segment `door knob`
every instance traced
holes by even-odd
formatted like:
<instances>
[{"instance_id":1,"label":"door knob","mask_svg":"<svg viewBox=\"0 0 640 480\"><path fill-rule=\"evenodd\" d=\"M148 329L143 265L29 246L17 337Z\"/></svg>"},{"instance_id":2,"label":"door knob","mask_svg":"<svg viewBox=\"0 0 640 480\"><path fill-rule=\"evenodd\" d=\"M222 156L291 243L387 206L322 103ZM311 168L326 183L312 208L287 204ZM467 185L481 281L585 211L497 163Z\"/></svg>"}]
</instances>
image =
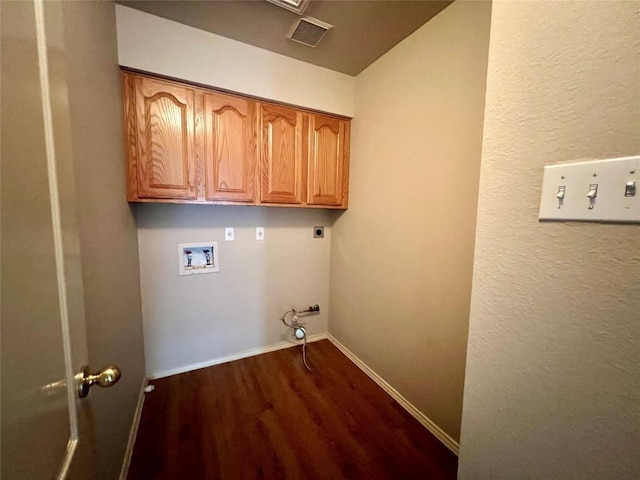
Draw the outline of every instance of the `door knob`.
<instances>
[{"instance_id":1,"label":"door knob","mask_svg":"<svg viewBox=\"0 0 640 480\"><path fill-rule=\"evenodd\" d=\"M101 387L109 387L117 383L121 376L121 370L115 365L108 365L97 372L92 374L88 366L83 366L76 376L78 387L78 393L80 398L85 398L89 393L90 387L97 384Z\"/></svg>"}]
</instances>

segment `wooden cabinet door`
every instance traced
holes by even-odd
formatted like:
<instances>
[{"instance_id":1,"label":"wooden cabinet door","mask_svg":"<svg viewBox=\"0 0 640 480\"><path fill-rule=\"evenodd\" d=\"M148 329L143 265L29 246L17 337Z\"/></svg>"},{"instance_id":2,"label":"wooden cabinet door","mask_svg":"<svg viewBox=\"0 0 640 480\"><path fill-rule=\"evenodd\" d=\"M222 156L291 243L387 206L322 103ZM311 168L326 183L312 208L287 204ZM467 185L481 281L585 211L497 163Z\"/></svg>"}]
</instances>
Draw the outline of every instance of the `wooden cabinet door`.
<instances>
[{"instance_id":1,"label":"wooden cabinet door","mask_svg":"<svg viewBox=\"0 0 640 480\"><path fill-rule=\"evenodd\" d=\"M261 134L262 138L260 168L261 187L260 201L266 203L298 204L303 202L303 182L302 141L303 113L293 109L274 105L261 105Z\"/></svg>"},{"instance_id":2,"label":"wooden cabinet door","mask_svg":"<svg viewBox=\"0 0 640 480\"><path fill-rule=\"evenodd\" d=\"M306 155L308 162L307 169L308 173L307 184L307 204L312 205L347 206L348 186L349 122L331 117L315 114L309 114L306 120L308 124L306 130L307 137L305 147L308 151Z\"/></svg>"},{"instance_id":3,"label":"wooden cabinet door","mask_svg":"<svg viewBox=\"0 0 640 480\"><path fill-rule=\"evenodd\" d=\"M205 93L205 115L206 121L205 132L206 200L255 202L255 176L257 160L257 152L256 145L257 129L255 113L257 104L253 101L223 94Z\"/></svg>"},{"instance_id":4,"label":"wooden cabinet door","mask_svg":"<svg viewBox=\"0 0 640 480\"><path fill-rule=\"evenodd\" d=\"M196 156L194 126L194 90L177 84L136 76L134 77L135 93L137 196L143 198L195 199L197 195L195 183Z\"/></svg>"}]
</instances>

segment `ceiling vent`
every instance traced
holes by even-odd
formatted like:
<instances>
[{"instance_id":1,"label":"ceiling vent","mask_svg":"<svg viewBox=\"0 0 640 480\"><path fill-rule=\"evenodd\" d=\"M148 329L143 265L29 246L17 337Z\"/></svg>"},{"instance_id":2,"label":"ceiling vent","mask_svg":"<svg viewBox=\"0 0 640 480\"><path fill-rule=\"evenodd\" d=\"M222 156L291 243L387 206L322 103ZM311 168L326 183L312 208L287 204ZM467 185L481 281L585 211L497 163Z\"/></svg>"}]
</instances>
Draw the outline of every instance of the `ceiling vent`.
<instances>
[{"instance_id":1,"label":"ceiling vent","mask_svg":"<svg viewBox=\"0 0 640 480\"><path fill-rule=\"evenodd\" d=\"M311 17L303 17L296 22L291 29L287 37L293 41L312 47L316 47L317 45L329 29L333 28L333 26Z\"/></svg>"},{"instance_id":2,"label":"ceiling vent","mask_svg":"<svg viewBox=\"0 0 640 480\"><path fill-rule=\"evenodd\" d=\"M308 5L309 0L266 0L269 2L286 9L294 12L302 16L302 14Z\"/></svg>"}]
</instances>

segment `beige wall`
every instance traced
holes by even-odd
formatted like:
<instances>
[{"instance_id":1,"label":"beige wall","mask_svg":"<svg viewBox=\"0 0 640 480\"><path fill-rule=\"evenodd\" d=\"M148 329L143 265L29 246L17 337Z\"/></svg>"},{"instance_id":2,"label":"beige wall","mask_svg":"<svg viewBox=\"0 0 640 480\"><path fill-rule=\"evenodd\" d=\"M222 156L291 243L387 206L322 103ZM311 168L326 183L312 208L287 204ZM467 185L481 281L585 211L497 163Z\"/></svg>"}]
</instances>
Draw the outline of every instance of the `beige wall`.
<instances>
[{"instance_id":1,"label":"beige wall","mask_svg":"<svg viewBox=\"0 0 640 480\"><path fill-rule=\"evenodd\" d=\"M357 77L356 90L356 115L353 122L351 158L350 209L336 220L332 234L329 331L457 442L459 436L472 265L491 3L458 1L454 3Z\"/></svg>"},{"instance_id":2,"label":"beige wall","mask_svg":"<svg viewBox=\"0 0 640 480\"><path fill-rule=\"evenodd\" d=\"M570 223L538 223L537 217L543 165L579 159L615 157L640 153L640 2L495 2L493 8L484 137L459 474L462 479L516 478L591 479L638 479L640 424L640 225L601 225Z\"/></svg>"},{"instance_id":3,"label":"beige wall","mask_svg":"<svg viewBox=\"0 0 640 480\"><path fill-rule=\"evenodd\" d=\"M117 4L118 43L119 61L121 65L261 97L338 114L353 116L354 77L307 63L162 18Z\"/></svg>"},{"instance_id":4,"label":"beige wall","mask_svg":"<svg viewBox=\"0 0 640 480\"><path fill-rule=\"evenodd\" d=\"M123 375L119 384L108 390L94 389L91 393L98 453L98 471L101 478L118 478L144 375L144 361L136 227L132 212L126 201L121 91L118 67L114 4L110 2L63 2L69 95L80 244L89 360L94 370L113 362L122 369Z\"/></svg>"},{"instance_id":5,"label":"beige wall","mask_svg":"<svg viewBox=\"0 0 640 480\"><path fill-rule=\"evenodd\" d=\"M291 332L278 319L287 308L320 304L320 314L309 316L307 322L309 336L327 332L330 231L328 225L331 213L321 210L233 206L147 204L139 206L138 215L140 263L147 371L150 376L163 376L194 368L201 364L286 342L300 344L291 340ZM179 276L177 249L178 243L218 241L220 272L200 275ZM325 225L325 239L313 239L313 225ZM224 240L224 227L235 227L235 239L232 243ZM254 231L257 226L265 227L265 241L257 241ZM310 346L309 359L313 365L313 350Z\"/></svg>"}]
</instances>

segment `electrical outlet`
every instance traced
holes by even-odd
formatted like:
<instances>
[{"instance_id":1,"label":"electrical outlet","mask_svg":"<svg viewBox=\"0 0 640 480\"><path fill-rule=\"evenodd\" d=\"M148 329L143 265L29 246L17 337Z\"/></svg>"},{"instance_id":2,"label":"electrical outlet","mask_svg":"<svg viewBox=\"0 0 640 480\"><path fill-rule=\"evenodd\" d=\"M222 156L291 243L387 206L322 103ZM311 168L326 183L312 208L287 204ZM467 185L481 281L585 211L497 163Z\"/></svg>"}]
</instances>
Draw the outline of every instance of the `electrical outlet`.
<instances>
[{"instance_id":1,"label":"electrical outlet","mask_svg":"<svg viewBox=\"0 0 640 480\"><path fill-rule=\"evenodd\" d=\"M226 227L225 230L225 241L234 241L235 236L233 227Z\"/></svg>"},{"instance_id":2,"label":"electrical outlet","mask_svg":"<svg viewBox=\"0 0 640 480\"><path fill-rule=\"evenodd\" d=\"M256 240L264 240L265 238L265 236L264 227L256 227Z\"/></svg>"},{"instance_id":3,"label":"electrical outlet","mask_svg":"<svg viewBox=\"0 0 640 480\"><path fill-rule=\"evenodd\" d=\"M313 229L313 238L324 238L324 227L322 226L314 226Z\"/></svg>"}]
</instances>

